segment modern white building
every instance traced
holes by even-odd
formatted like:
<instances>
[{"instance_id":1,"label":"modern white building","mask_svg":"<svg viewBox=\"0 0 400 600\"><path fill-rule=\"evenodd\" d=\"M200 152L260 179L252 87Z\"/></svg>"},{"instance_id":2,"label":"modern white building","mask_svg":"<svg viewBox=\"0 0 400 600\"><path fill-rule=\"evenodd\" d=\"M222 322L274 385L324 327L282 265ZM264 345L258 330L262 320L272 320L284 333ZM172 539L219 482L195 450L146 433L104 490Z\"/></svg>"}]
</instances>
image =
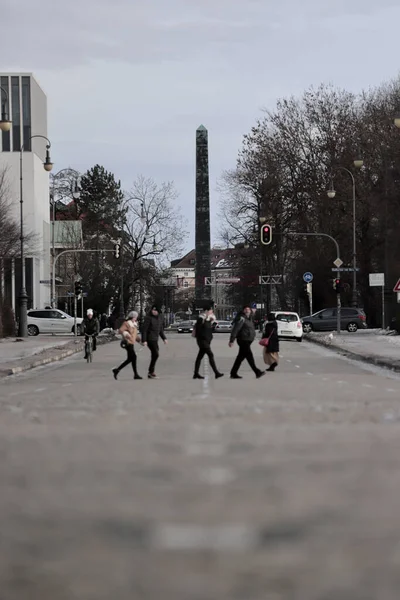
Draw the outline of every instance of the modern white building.
<instances>
[{"instance_id":1,"label":"modern white building","mask_svg":"<svg viewBox=\"0 0 400 600\"><path fill-rule=\"evenodd\" d=\"M23 201L25 234L33 235L34 240L25 246L26 264L26 286L28 297L28 308L41 308L50 303L50 285L40 282L50 280L50 237L49 184L49 173L44 170L43 165L46 154L46 140L40 138L30 139L36 135L47 136L47 97L31 73L0 73L0 85L8 94L8 110L12 125L10 132L0 132L0 170L6 169L10 198L15 219L20 223L20 151L23 146ZM16 259L4 265L1 272L1 284L5 299L12 304L13 308L17 309L21 283L21 261Z\"/></svg>"}]
</instances>

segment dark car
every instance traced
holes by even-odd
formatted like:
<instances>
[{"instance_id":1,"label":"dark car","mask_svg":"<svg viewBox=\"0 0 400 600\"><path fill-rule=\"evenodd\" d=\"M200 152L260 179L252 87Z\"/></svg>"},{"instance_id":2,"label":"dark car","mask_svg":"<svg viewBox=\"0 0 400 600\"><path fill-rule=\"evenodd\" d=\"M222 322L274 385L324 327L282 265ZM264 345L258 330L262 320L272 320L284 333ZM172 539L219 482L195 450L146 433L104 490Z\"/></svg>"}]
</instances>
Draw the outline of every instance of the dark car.
<instances>
[{"instance_id":1,"label":"dark car","mask_svg":"<svg viewBox=\"0 0 400 600\"><path fill-rule=\"evenodd\" d=\"M322 310L310 316L302 318L303 329L304 333L308 333L312 331L334 331L337 327L337 307ZM341 330L345 329L350 332L355 332L359 329L366 329L367 327L366 316L364 310L356 308L341 307Z\"/></svg>"},{"instance_id":2,"label":"dark car","mask_svg":"<svg viewBox=\"0 0 400 600\"><path fill-rule=\"evenodd\" d=\"M194 327L195 321L184 321L180 323L179 324L177 329L178 333L192 333Z\"/></svg>"}]
</instances>

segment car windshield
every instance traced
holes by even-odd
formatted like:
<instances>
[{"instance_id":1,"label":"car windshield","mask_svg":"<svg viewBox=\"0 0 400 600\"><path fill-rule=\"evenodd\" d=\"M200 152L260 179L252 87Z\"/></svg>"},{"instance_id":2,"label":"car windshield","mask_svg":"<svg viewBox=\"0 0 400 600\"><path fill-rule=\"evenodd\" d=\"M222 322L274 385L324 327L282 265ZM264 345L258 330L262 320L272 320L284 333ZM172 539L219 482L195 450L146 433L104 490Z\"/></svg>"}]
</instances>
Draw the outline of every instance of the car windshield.
<instances>
[{"instance_id":1,"label":"car windshield","mask_svg":"<svg viewBox=\"0 0 400 600\"><path fill-rule=\"evenodd\" d=\"M276 319L277 321L286 322L296 322L300 319L299 318L297 314L292 314L280 313L276 315Z\"/></svg>"}]
</instances>

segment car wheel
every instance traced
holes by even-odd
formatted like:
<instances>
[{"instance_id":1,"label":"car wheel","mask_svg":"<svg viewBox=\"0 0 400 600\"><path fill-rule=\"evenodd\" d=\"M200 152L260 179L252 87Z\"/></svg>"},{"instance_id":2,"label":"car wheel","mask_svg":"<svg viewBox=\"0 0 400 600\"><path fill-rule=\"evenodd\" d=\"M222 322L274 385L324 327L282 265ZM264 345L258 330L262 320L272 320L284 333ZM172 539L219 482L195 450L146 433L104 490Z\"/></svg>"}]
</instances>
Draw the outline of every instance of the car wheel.
<instances>
[{"instance_id":1,"label":"car wheel","mask_svg":"<svg viewBox=\"0 0 400 600\"><path fill-rule=\"evenodd\" d=\"M311 323L303 323L303 332L305 333L309 333L313 331L313 327Z\"/></svg>"},{"instance_id":2,"label":"car wheel","mask_svg":"<svg viewBox=\"0 0 400 600\"><path fill-rule=\"evenodd\" d=\"M39 330L37 326L30 324L32 325L28 325L27 331L28 329L28 335L31 336L36 336L39 334Z\"/></svg>"},{"instance_id":3,"label":"car wheel","mask_svg":"<svg viewBox=\"0 0 400 600\"><path fill-rule=\"evenodd\" d=\"M358 325L355 323L349 323L347 327L347 329L348 331L354 333L352 332L357 332L358 328Z\"/></svg>"},{"instance_id":4,"label":"car wheel","mask_svg":"<svg viewBox=\"0 0 400 600\"><path fill-rule=\"evenodd\" d=\"M298 338L300 337L296 338L297 340L297 342L302 342L302 337Z\"/></svg>"}]
</instances>

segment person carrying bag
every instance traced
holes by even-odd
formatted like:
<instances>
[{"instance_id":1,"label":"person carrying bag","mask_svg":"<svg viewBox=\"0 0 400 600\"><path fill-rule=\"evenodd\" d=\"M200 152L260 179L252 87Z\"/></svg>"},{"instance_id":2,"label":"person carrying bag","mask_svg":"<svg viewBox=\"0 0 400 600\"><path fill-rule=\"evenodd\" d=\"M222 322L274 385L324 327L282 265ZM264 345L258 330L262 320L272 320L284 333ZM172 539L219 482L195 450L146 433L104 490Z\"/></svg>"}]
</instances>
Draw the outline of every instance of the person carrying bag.
<instances>
[{"instance_id":1,"label":"person carrying bag","mask_svg":"<svg viewBox=\"0 0 400 600\"><path fill-rule=\"evenodd\" d=\"M140 342L140 339L138 335L138 326L137 322L138 314L136 311L131 311L128 315L127 320L120 326L119 332L123 337L121 343L121 347L125 349L127 353L127 358L119 367L112 370L115 379L117 380L119 372L128 365L132 363L132 367L134 374L134 380L140 380L143 378L139 376L137 369L137 356L134 347L135 342Z\"/></svg>"},{"instance_id":2,"label":"person carrying bag","mask_svg":"<svg viewBox=\"0 0 400 600\"><path fill-rule=\"evenodd\" d=\"M268 371L274 372L279 363L279 347L278 326L273 313L269 313L267 322L264 327L262 338L259 343L263 348L263 356L265 364L269 365Z\"/></svg>"}]
</instances>

